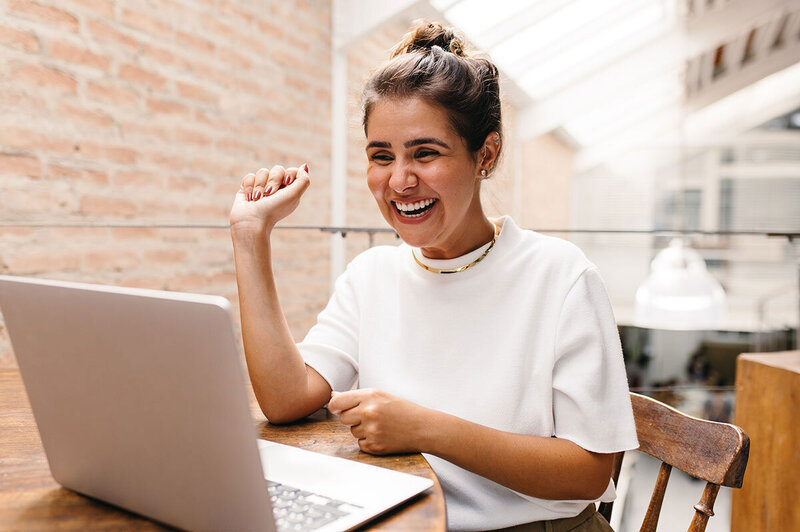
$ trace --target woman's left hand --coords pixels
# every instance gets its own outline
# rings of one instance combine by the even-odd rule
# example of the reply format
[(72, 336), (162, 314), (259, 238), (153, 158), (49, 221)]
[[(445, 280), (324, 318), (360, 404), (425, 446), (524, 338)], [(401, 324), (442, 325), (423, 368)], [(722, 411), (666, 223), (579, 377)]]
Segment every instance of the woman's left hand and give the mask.
[(346, 392), (334, 392), (327, 408), (330, 412), (340, 416), (341, 423), (350, 427), (351, 432), (357, 439), (362, 451), (376, 455), (417, 452), (422, 452), (422, 437), (427, 433), (424, 419), (429, 410), (409, 401), (391, 395), (383, 391), (371, 389), (359, 389)]

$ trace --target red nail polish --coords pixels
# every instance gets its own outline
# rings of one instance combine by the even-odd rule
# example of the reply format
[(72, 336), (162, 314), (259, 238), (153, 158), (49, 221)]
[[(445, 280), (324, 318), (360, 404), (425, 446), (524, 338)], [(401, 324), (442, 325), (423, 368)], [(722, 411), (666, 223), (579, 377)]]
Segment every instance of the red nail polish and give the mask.
[(248, 192), (247, 199), (248, 201), (252, 201), (252, 192), (250, 192), (249, 194)]
[(272, 191), (273, 187), (271, 186), (269, 186), (265, 191), (265, 195), (269, 195)]
[(304, 163), (303, 168), (306, 173), (308, 173), (308, 167), (307, 163)]
[(283, 180), (283, 186), (288, 185), (290, 178), (290, 176), (288, 175), (286, 175)]
[(263, 192), (259, 191), (255, 193), (255, 198), (254, 198), (256, 201), (262, 197), (262, 193)]

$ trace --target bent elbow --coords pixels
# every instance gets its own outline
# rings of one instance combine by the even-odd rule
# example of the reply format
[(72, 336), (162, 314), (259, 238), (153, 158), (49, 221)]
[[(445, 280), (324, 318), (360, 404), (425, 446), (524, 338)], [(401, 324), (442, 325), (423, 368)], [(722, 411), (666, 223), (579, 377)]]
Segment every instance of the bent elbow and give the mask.
[(294, 422), (304, 417), (304, 414), (299, 414), (289, 409), (277, 407), (274, 405), (269, 406), (261, 404), (259, 404), (261, 410), (269, 423), (276, 425), (282, 425)]
[(588, 496), (583, 497), (584, 500), (599, 500), (605, 492), (608, 487), (608, 484), (610, 480), (610, 477), (607, 477), (596, 482), (593, 482), (589, 485), (587, 485), (586, 493), (584, 494)]

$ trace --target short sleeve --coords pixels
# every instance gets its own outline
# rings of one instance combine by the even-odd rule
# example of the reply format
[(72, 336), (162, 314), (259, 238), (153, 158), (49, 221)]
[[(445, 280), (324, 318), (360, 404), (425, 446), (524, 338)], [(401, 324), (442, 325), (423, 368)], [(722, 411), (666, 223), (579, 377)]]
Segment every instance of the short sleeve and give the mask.
[(553, 376), (553, 411), (555, 436), (573, 441), (585, 449), (593, 452), (608, 453), (638, 448), (638, 443), (619, 336), (610, 302), (601, 278), (594, 268), (588, 268), (575, 282), (566, 296), (559, 318), (556, 336)]
[(306, 364), (318, 372), (328, 383), (334, 391), (347, 391), (354, 385), (358, 374), (358, 347), (359, 313), (358, 302), (353, 284), (353, 268), (352, 263), (336, 281), (334, 292), (327, 305), (317, 317), (317, 322), (309, 331), (303, 341), (298, 344), (298, 348)]

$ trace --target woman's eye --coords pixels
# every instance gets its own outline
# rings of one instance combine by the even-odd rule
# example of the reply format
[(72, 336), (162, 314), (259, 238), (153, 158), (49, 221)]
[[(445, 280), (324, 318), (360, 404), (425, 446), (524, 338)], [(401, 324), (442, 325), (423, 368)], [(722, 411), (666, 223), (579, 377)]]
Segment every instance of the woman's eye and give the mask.
[(438, 152), (431, 150), (421, 150), (417, 152), (416, 157), (421, 158), (423, 158), (438, 155)]
[(390, 155), (384, 154), (379, 154), (381, 153), (377, 154), (370, 155), (370, 159), (375, 161), (382, 162), (388, 162), (394, 159)]

